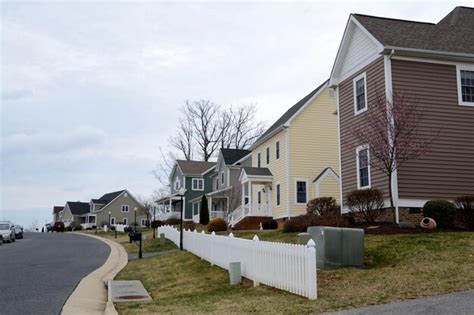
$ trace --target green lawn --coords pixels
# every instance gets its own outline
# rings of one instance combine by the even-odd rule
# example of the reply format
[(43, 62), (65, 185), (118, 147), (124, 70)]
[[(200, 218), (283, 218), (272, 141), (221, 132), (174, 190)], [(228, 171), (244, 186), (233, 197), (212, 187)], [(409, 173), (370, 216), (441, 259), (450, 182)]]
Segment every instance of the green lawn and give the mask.
[[(254, 288), (251, 282), (245, 279), (240, 286), (229, 286), (227, 271), (217, 267), (211, 267), (210, 264), (187, 252), (177, 252), (164, 256), (132, 261), (119, 274), (117, 279), (140, 279), (154, 299), (149, 303), (128, 303), (115, 305), (120, 313), (125, 314), (171, 313), (176, 314), (196, 313), (225, 314), (269, 313), (274, 314), (306, 314), (388, 302), (469, 289), (474, 288), (474, 233), (466, 232), (452, 232), (408, 235), (366, 236), (365, 240), (366, 256), (366, 268), (359, 269), (351, 268), (318, 272), (318, 299), (314, 301), (272, 288), (264, 286)], [(278, 231), (264, 231), (258, 233), (261, 240), (295, 241), (296, 234), (284, 234)], [(248, 238), (254, 237), (255, 232), (241, 232), (233, 234)]]

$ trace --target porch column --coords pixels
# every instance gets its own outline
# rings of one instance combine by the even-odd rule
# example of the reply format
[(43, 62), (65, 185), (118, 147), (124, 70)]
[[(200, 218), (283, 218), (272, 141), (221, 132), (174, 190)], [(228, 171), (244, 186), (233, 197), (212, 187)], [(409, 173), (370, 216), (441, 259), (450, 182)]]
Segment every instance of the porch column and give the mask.
[(248, 185), (249, 193), (249, 213), (251, 216), (252, 212), (252, 207), (253, 209), (252, 204), (252, 183), (249, 179)]
[(209, 208), (208, 206), (210, 213), (209, 212), (210, 216), (211, 217), (212, 217), (211, 213), (213, 210), (212, 201), (212, 197), (209, 197)]
[(170, 195), (169, 208), (169, 212), (173, 211), (172, 210), (172, 198)]
[(242, 209), (245, 205), (245, 184), (243, 183), (240, 185), (242, 186), (241, 189), (242, 202), (241, 203)]

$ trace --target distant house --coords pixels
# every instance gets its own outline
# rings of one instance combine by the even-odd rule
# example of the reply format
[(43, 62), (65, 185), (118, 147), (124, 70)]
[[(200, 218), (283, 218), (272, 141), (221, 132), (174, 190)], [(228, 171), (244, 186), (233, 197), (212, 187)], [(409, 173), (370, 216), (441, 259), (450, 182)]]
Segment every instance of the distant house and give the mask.
[(53, 222), (55, 222), (59, 221), (59, 213), (64, 210), (64, 206), (54, 206), (53, 209)]
[[(247, 166), (251, 166), (252, 160), (250, 150), (240, 149), (232, 149), (222, 148), (219, 152), (215, 170), (211, 176), (212, 180), (212, 191), (206, 194), (211, 212), (210, 218), (219, 217), (224, 217), (241, 205), (241, 186), (239, 178), (242, 167)], [(194, 200), (193, 207), (195, 209), (200, 209), (199, 197)]]
[(241, 167), (239, 179), (242, 188), (241, 205), (230, 214), (230, 224), (235, 228), (258, 228), (259, 223), (272, 218), (281, 222), (289, 218), (306, 213), (306, 205), (309, 200), (317, 197), (330, 196), (339, 201), (339, 183), (338, 146), (336, 106), (336, 97), (329, 88), (326, 81), (294, 105), (277, 120), (251, 147), (251, 165)]
[(348, 210), (343, 197), (354, 189), (376, 188), (384, 192), (387, 207), (389, 203), (389, 183), (387, 178), (380, 170), (370, 168), (371, 148), (366, 144), (357, 142), (351, 130), (355, 126), (363, 127), (363, 116), (374, 109), (374, 103), (377, 97), (386, 98), (390, 103), (395, 93), (400, 93), (417, 104), (423, 115), (419, 134), (434, 138), (428, 153), (419, 159), (408, 161), (393, 173), (392, 183), (396, 220), (419, 220), (421, 207), (429, 199), (444, 199), (451, 200), (460, 195), (474, 194), (474, 8), (457, 7), (437, 23), (429, 23), (355, 14), (350, 15), (332, 72), (329, 84), (335, 90), (338, 97), (340, 159), (341, 171), (341, 199), (344, 212)]
[[(184, 160), (176, 160), (176, 161), (169, 178), (170, 184), (170, 195), (156, 201), (157, 204), (165, 208), (163, 212), (156, 217), (160, 220), (165, 220), (171, 217), (178, 217), (183, 204), (183, 219), (187, 221), (199, 221), (199, 209), (193, 206), (192, 200), (197, 204), (196, 198), (202, 197), (202, 195), (212, 191), (212, 181), (211, 176), (215, 168), (216, 162), (211, 162)], [(186, 189), (184, 195), (179, 194), (182, 188)]]
[(58, 221), (64, 222), (66, 226), (74, 222), (81, 225), (85, 228), (96, 226), (113, 225), (117, 224), (134, 225), (136, 220), (137, 225), (145, 226), (148, 222), (148, 218), (142, 205), (126, 190), (122, 190), (114, 192), (108, 193), (97, 199), (91, 199), (90, 202), (76, 202), (68, 201), (63, 210), (58, 212)]

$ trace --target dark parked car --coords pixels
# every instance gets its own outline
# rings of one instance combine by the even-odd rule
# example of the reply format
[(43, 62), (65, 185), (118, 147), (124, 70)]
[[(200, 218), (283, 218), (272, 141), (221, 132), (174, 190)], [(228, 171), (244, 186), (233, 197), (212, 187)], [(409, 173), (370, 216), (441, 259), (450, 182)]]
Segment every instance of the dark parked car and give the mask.
[(20, 225), (15, 225), (15, 238), (18, 239), (23, 239), (23, 227), (19, 226)]
[(52, 227), (52, 231), (55, 232), (64, 232), (65, 228), (65, 226), (63, 222), (55, 222)]

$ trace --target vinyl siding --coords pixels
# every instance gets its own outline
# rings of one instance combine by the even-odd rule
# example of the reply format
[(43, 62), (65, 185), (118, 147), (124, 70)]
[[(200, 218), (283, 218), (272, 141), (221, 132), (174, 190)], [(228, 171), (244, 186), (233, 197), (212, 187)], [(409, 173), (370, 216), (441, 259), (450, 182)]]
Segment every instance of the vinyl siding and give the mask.
[[(320, 185), (319, 196), (320, 197), (332, 197), (336, 199), (338, 203), (340, 203), (339, 186), (339, 181), (337, 180), (332, 176), (327, 176), (327, 177), (323, 179)], [(333, 194), (337, 193), (337, 195), (336, 196)]]
[(420, 159), (409, 161), (398, 170), (399, 197), (403, 199), (452, 199), (459, 195), (474, 194), (474, 107), (458, 105), (456, 66), (439, 64), (397, 60), (392, 60), (392, 83), (394, 91), (398, 91), (414, 100), (423, 112), (420, 134), (429, 138), (435, 138), (426, 155)]
[[(268, 168), (271, 172), (273, 176), (271, 205), (273, 217), (277, 218), (286, 217), (288, 212), (287, 207), (287, 196), (286, 173), (286, 148), (287, 148), (285, 131), (283, 130), (278, 133), (263, 143), (252, 151), (252, 167), (258, 167), (257, 154), (261, 152), (261, 168)], [(265, 186), (259, 185), (253, 185), (252, 204), (253, 207), (257, 207), (257, 191), (262, 189)], [(276, 207), (276, 184), (280, 184), (281, 198), (280, 206)], [(280, 157), (277, 161), (275, 158), (275, 145), (276, 141), (280, 141)], [(266, 148), (270, 146), (270, 162), (267, 166), (266, 159)], [(266, 196), (262, 192), (262, 204), (266, 204)]]
[[(296, 204), (296, 181), (302, 179), (307, 181), (307, 201), (316, 198), (315, 183), (313, 183), (314, 179), (327, 167), (331, 167), (336, 173), (339, 173), (338, 153), (338, 146), (336, 104), (336, 97), (330, 95), (330, 89), (326, 87), (297, 116), (291, 121), (289, 129), (290, 139), (290, 197), (291, 216), (301, 215), (306, 213), (306, 204)], [(338, 185), (327, 185), (325, 193), (339, 201), (340, 194)]]
[[(366, 72), (367, 86), (367, 93), (368, 111), (372, 110), (370, 105), (376, 101), (377, 95), (383, 98), (385, 97), (384, 68), (383, 56), (376, 60), (341, 83), (338, 88), (339, 98), (340, 132), (341, 154), (341, 174), (343, 199), (348, 192), (358, 188), (357, 187), (356, 147), (363, 144), (356, 141), (353, 136), (352, 129), (362, 122), (362, 118), (366, 112), (355, 116), (354, 111), (353, 86), (353, 79), (361, 73)], [(381, 172), (371, 167), (371, 187), (383, 190), (385, 199), (389, 197), (388, 184), (388, 178)]]
[[(97, 224), (101, 226), (108, 223), (109, 217), (108, 212), (111, 211), (111, 217), (115, 217), (116, 223), (123, 222), (123, 218), (127, 218), (129, 224), (134, 224), (135, 216), (134, 208), (137, 207), (137, 223), (140, 224), (142, 218), (146, 218), (145, 212), (143, 211), (142, 206), (138, 203), (127, 193), (127, 197), (123, 192), (119, 197), (107, 205), (100, 211), (93, 213), (97, 215)], [(121, 209), (122, 205), (129, 205), (129, 212), (122, 212)]]

